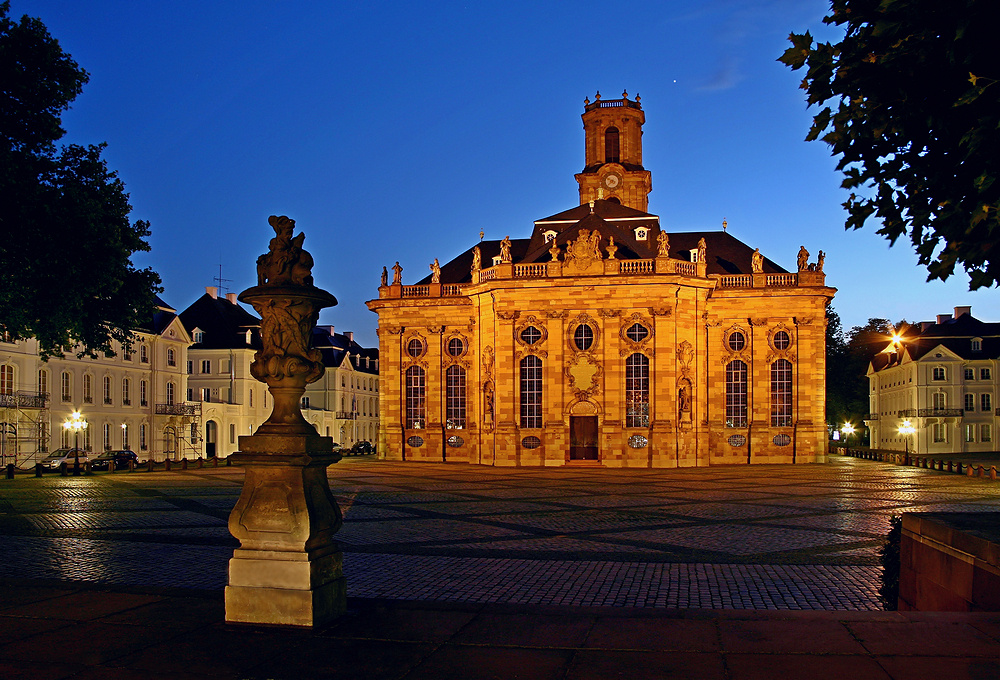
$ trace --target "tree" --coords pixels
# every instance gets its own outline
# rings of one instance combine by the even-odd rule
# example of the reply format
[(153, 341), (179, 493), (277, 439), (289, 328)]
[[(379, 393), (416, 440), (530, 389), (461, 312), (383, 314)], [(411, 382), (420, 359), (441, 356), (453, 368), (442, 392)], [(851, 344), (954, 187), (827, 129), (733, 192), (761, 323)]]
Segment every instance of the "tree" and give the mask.
[(841, 43), (814, 43), (810, 33), (789, 35), (792, 45), (779, 60), (793, 69), (808, 68), (801, 84), (809, 105), (826, 106), (816, 114), (806, 139), (827, 141), (845, 177), (842, 186), (853, 191), (844, 205), (847, 211), (846, 228), (860, 229), (871, 216), (883, 223), (877, 232), (893, 243), (906, 234), (929, 273), (928, 280), (949, 278), (958, 263), (969, 273), (971, 290), (1000, 282), (1000, 264), (995, 247), (1000, 228), (997, 209), (1000, 202), (1000, 84), (993, 36), (996, 4), (989, 0), (834, 0), (824, 23), (845, 27), (845, 35)]
[(37, 337), (43, 358), (75, 349), (82, 355), (111, 354), (113, 341), (129, 344), (132, 329), (147, 325), (153, 310), (160, 277), (150, 269), (136, 269), (130, 259), (133, 253), (148, 250), (149, 223), (129, 220), (130, 207), (123, 183), (100, 156), (105, 145), (56, 147), (56, 142), (65, 134), (60, 119), (88, 80), (88, 74), (67, 55), (39, 20), (23, 16), (18, 23), (9, 19), (9, 1), (0, 5), (0, 207), (0, 327), (14, 339)]

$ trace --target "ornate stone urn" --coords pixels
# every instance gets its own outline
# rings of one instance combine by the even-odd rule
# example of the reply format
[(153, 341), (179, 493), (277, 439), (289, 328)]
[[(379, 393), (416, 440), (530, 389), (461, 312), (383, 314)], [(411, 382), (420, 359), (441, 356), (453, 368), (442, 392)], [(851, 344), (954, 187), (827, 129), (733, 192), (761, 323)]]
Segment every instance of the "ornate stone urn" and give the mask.
[(333, 451), (331, 437), (320, 436), (301, 414), (300, 400), (306, 385), (319, 379), (325, 371), (319, 351), (311, 348), (312, 331), (322, 308), (337, 305), (334, 296), (312, 285), (312, 258), (302, 247), (304, 233), (293, 238), (294, 220), (273, 216), (268, 219), (276, 234), (267, 252), (257, 260), (258, 285), (243, 292), (238, 300), (251, 304), (260, 315), (262, 348), (256, 352), (250, 371), (254, 378), (266, 383), (273, 398), (273, 411), (253, 435), (239, 437), (240, 451), (230, 458), (247, 469), (242, 494), (229, 518), (229, 530), (241, 543), (229, 563), (229, 578), (225, 593), (227, 622), (315, 627), (345, 610), (346, 590), (340, 547), (333, 537), (342, 525), (342, 514), (330, 491), (325, 469), (342, 457)]

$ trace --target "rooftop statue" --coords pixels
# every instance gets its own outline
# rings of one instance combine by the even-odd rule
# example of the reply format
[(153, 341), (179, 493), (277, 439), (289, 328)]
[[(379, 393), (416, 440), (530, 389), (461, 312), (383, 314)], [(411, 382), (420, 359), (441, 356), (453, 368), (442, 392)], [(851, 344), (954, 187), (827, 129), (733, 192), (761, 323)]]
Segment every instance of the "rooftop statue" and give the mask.
[(804, 246), (800, 246), (797, 257), (797, 266), (799, 271), (803, 271), (807, 270), (808, 266), (809, 253)]
[(668, 257), (670, 248), (669, 241), (669, 235), (661, 230), (657, 237), (657, 242), (658, 248), (657, 257)]
[(763, 273), (763, 257), (760, 252), (758, 247), (753, 253), (751, 258), (752, 272), (755, 273)]
[(511, 253), (511, 242), (509, 236), (505, 236), (500, 245), (500, 263), (508, 263), (512, 262)]
[(430, 264), (429, 267), (432, 273), (431, 283), (440, 283), (441, 270), (438, 259), (436, 257), (433, 263)]

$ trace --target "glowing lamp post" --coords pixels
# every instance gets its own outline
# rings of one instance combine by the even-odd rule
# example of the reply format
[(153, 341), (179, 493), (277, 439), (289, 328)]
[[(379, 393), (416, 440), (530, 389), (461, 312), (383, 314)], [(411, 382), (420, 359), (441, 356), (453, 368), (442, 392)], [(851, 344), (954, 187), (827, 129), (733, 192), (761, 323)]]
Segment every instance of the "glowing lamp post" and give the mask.
[(86, 430), (88, 426), (87, 421), (82, 418), (82, 414), (78, 411), (73, 411), (70, 416), (70, 419), (64, 422), (63, 426), (65, 430), (74, 432), (74, 473), (78, 475), (79, 465), (79, 435), (81, 430)]
[(909, 436), (915, 432), (915, 429), (909, 420), (904, 420), (898, 429), (899, 433), (904, 436), (905, 454), (908, 462), (908, 450)]
[(848, 446), (850, 445), (850, 436), (854, 434), (855, 430), (854, 426), (850, 423), (846, 423), (842, 426), (841, 431), (845, 436)]

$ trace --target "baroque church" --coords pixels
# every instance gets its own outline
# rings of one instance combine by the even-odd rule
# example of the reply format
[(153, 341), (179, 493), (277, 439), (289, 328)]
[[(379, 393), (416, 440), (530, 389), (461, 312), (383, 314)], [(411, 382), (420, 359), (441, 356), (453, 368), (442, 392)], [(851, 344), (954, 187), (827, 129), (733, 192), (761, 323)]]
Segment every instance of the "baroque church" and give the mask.
[(406, 286), (397, 262), (391, 274), (384, 268), (378, 298), (366, 303), (377, 314), (381, 364), (379, 457), (391, 460), (453, 462), (513, 466), (689, 467), (728, 464), (812, 463), (825, 461), (825, 307), (836, 291), (825, 284), (822, 251), (816, 262), (800, 247), (795, 271), (788, 271), (723, 230), (669, 233), (647, 209), (652, 182), (642, 160), (642, 127), (646, 119), (639, 98), (585, 100), (585, 166), (577, 176), (580, 205), (536, 221), (527, 237), (479, 242), (449, 262), (431, 264), (431, 276)]

